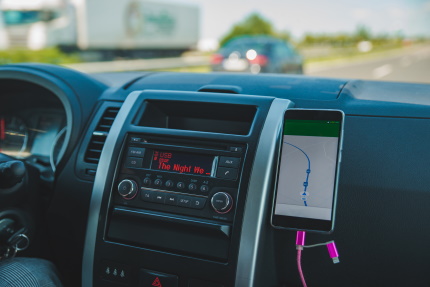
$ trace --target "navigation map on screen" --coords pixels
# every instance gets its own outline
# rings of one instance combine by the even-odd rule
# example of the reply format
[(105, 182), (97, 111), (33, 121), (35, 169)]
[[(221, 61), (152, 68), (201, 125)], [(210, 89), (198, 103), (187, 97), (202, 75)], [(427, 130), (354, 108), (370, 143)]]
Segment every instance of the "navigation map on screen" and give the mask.
[(340, 122), (336, 121), (308, 120), (286, 120), (283, 133), (282, 148), (275, 212), (278, 215), (330, 220), (332, 211), (338, 149), (339, 129)]

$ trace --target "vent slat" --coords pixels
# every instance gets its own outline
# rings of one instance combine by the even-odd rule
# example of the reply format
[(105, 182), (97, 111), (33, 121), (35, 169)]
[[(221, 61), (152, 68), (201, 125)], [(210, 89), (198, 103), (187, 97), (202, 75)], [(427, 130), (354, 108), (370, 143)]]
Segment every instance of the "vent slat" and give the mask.
[(86, 162), (91, 163), (93, 163), (98, 164), (99, 160), (99, 158), (95, 158), (87, 157), (86, 160)]
[(99, 127), (99, 128), (104, 130), (105, 129), (110, 129), (110, 128), (112, 124), (101, 124)]
[(85, 154), (84, 161), (88, 163), (98, 164), (100, 157), (106, 138), (116, 116), (118, 114), (119, 108), (107, 108), (101, 117), (95, 129), (92, 134), (92, 136), (86, 150)]
[(92, 139), (91, 144), (98, 145), (102, 145), (106, 142), (104, 141), (97, 141), (93, 140)]

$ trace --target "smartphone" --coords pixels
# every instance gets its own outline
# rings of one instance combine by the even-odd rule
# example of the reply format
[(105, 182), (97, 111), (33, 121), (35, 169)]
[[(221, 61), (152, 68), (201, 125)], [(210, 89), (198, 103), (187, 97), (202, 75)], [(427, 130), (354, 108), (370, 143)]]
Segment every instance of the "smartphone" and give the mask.
[(279, 228), (308, 231), (329, 232), (333, 231), (334, 225), (339, 169), (341, 159), (344, 113), (339, 110), (322, 110), (288, 109), (284, 115), (284, 122), (281, 134), (277, 176), (271, 220), (272, 227)]

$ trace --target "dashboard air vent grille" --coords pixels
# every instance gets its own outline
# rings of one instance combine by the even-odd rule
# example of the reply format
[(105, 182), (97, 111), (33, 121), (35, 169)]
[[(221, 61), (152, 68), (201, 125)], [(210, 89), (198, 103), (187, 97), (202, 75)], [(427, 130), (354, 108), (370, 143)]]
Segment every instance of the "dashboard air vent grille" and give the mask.
[(117, 114), (118, 114), (119, 108), (115, 107), (111, 107), (106, 109), (98, 123), (95, 130), (93, 131), (91, 139), (89, 143), (85, 155), (85, 159), (84, 157), (85, 162), (90, 163), (98, 164), (103, 147), (110, 129)]

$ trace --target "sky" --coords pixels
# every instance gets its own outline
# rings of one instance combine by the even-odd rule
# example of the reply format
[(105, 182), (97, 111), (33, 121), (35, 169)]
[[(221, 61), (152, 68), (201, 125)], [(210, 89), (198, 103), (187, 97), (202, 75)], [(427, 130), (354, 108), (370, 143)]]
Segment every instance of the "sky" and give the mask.
[(402, 32), (407, 37), (422, 35), (430, 36), (430, 0), (299, 0), (167, 0), (170, 2), (189, 3), (200, 7), (201, 18), (200, 39), (219, 39), (229, 31), (232, 25), (242, 20), (248, 15), (254, 12), (258, 12), (272, 23), (276, 29), (280, 31), (285, 30), (290, 32), (294, 37), (298, 39), (308, 32), (315, 33), (329, 33), (350, 32), (354, 31), (358, 25), (364, 25), (369, 28), (373, 34)]

